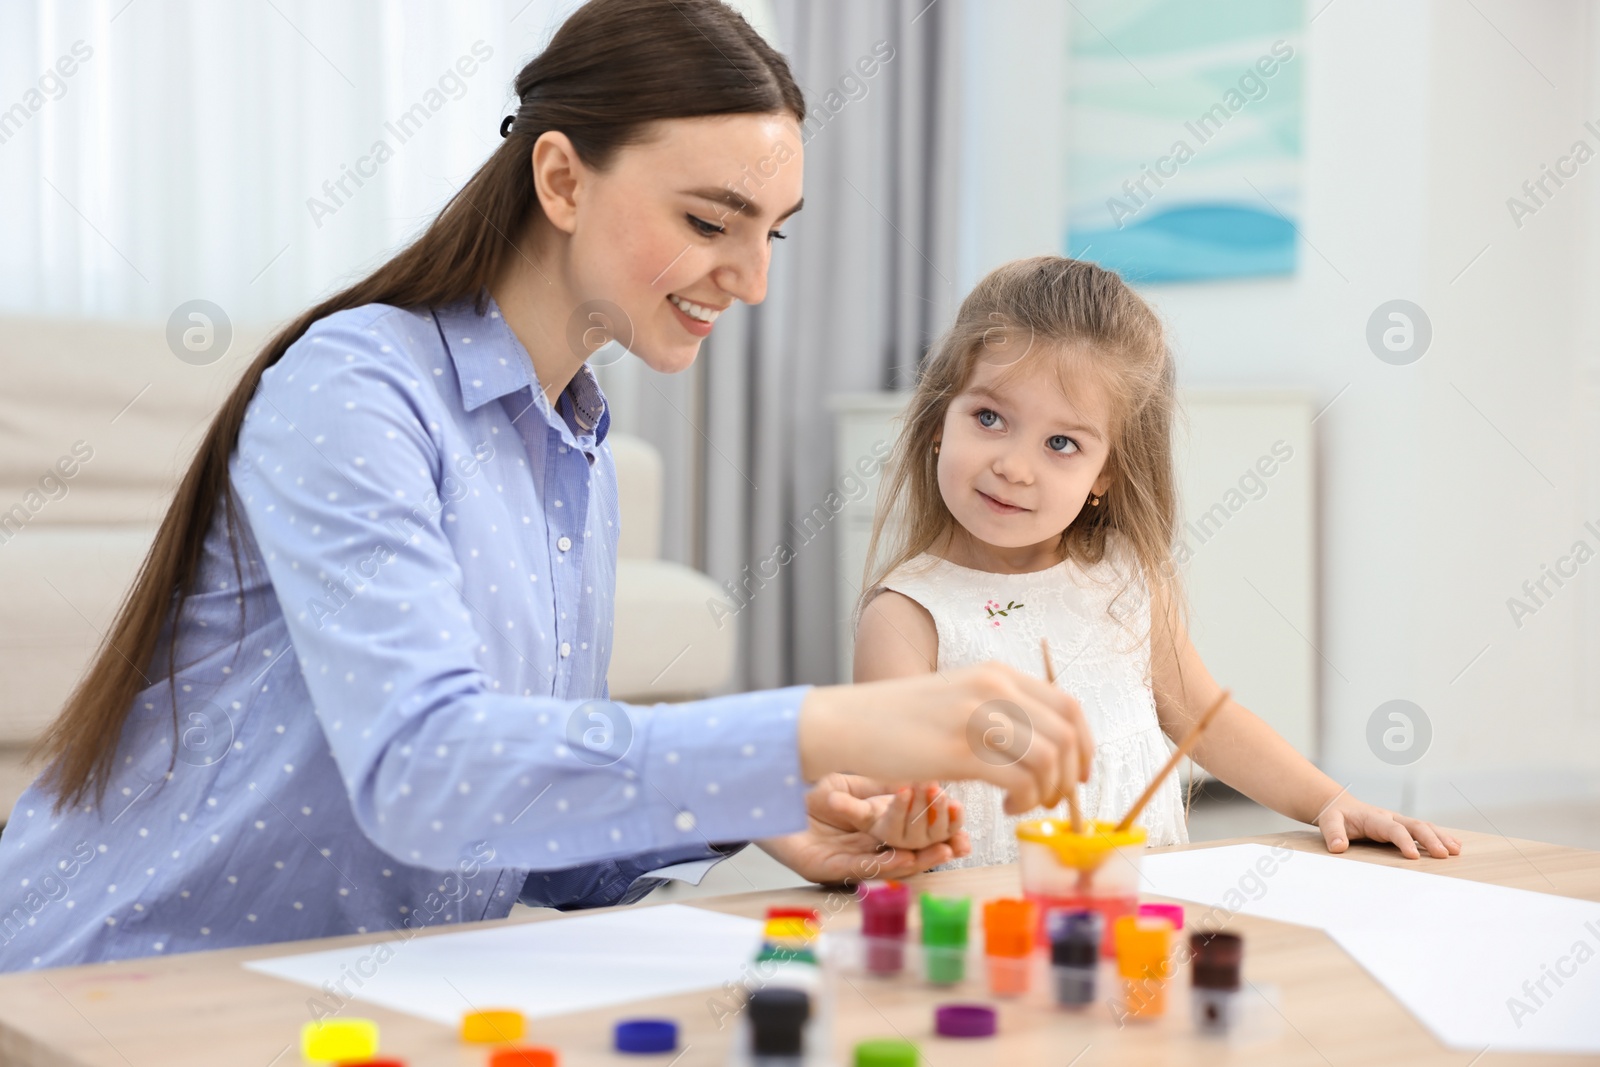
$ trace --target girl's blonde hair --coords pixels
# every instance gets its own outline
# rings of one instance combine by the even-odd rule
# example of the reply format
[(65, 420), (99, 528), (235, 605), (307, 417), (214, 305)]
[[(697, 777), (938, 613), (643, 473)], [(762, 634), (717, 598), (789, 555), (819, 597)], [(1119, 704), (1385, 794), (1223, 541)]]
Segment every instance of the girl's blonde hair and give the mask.
[(943, 542), (956, 523), (939, 492), (934, 447), (951, 401), (969, 386), (980, 361), (1009, 368), (1040, 357), (1054, 361), (1065, 390), (1085, 372), (1106, 390), (1111, 411), (1105, 472), (1112, 480), (1098, 507), (1085, 506), (1061, 535), (1063, 556), (1087, 568), (1105, 559), (1113, 531), (1139, 566), (1152, 593), (1162, 591), (1175, 612), (1185, 611), (1173, 555), (1178, 513), (1171, 430), (1176, 411), (1174, 365), (1160, 321), (1151, 308), (1114, 273), (1087, 262), (1044, 255), (1005, 264), (984, 277), (962, 303), (953, 326), (933, 347), (903, 417), (903, 428), (885, 474), (869, 546), (858, 616), (891, 572)]

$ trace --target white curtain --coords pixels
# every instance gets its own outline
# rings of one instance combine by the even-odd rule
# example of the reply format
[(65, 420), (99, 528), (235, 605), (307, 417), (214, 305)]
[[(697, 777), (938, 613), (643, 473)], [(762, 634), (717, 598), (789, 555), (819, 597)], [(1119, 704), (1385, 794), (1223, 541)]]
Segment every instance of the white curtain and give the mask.
[(173, 0), (97, 0), (88, 3), (0, 3), (0, 313), (97, 316), (164, 320), (180, 302), (211, 299), (236, 322), (280, 321), (374, 266), (416, 232), (497, 144), (515, 72), (540, 49), (577, 0), (351, 3), (294, 0), (206, 3)]

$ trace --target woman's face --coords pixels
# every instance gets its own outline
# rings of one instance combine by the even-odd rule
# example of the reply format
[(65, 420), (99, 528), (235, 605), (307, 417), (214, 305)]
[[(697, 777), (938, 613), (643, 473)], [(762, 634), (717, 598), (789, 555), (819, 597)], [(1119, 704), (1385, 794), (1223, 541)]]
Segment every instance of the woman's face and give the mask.
[(696, 357), (701, 341), (713, 331), (716, 317), (736, 300), (755, 305), (765, 298), (769, 262), (780, 225), (801, 207), (803, 153), (800, 126), (789, 114), (740, 114), (661, 121), (643, 142), (621, 149), (604, 172), (585, 171), (576, 187), (567, 267), (576, 301), (605, 300), (621, 309), (623, 320), (614, 325), (615, 337), (653, 369), (668, 374), (687, 368)]

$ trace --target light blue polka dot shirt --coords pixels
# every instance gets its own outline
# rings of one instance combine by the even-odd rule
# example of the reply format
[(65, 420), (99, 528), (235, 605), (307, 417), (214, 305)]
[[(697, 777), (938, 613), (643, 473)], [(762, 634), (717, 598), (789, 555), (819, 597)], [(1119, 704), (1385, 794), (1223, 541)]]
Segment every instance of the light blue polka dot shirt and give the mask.
[(586, 366), (552, 407), (536, 384), (529, 356), (488, 298), (482, 315), (470, 300), (428, 312), (369, 305), (321, 319), (266, 373), (251, 402), (229, 467), (240, 511), (238, 568), (228, 548), (221, 507), (207, 537), (197, 586), (178, 625), (176, 682), (164, 679), (172, 619), (123, 730), (104, 804), (84, 802), (57, 813), (37, 782), (21, 796), (0, 839), (0, 969), (12, 970), (505, 917), (515, 900), (566, 908), (634, 901), (659, 883), (648, 871), (731, 852), (731, 843), (797, 831), (806, 824), (795, 734), (802, 687), (674, 705), (627, 707), (606, 703), (619, 516), (605, 400)]

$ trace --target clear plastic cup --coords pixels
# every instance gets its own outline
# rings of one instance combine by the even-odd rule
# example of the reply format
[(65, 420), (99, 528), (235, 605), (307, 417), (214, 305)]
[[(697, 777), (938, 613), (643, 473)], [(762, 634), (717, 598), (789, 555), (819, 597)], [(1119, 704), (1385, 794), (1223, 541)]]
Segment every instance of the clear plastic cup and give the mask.
[(1023, 896), (1038, 905), (1041, 918), (1037, 935), (1038, 944), (1048, 945), (1045, 917), (1054, 910), (1090, 910), (1101, 914), (1105, 931), (1101, 948), (1103, 957), (1116, 955), (1112, 932), (1119, 917), (1137, 914), (1140, 865), (1147, 837), (1146, 830), (1138, 825), (1120, 833), (1108, 822), (1087, 822), (1083, 834), (1073, 834), (1069, 821), (1060, 818), (1025, 821), (1016, 827)]

